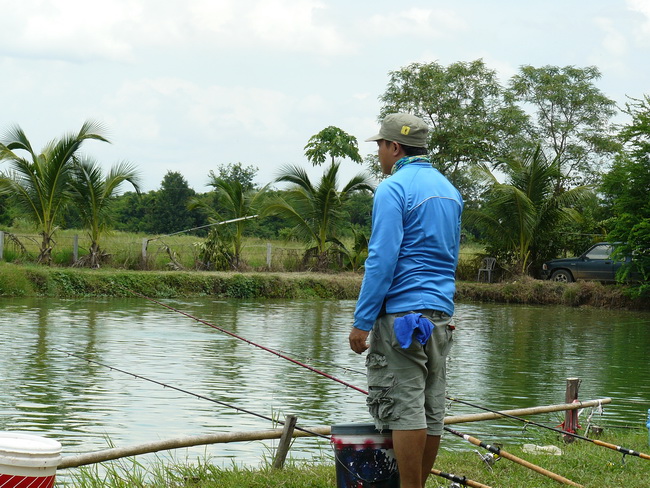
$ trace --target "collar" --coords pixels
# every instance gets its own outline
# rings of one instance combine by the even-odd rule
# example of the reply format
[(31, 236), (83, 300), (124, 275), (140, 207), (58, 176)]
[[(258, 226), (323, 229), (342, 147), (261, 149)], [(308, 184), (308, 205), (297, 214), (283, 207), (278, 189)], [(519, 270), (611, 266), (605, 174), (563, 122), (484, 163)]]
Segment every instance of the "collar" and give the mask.
[(393, 174), (400, 170), (403, 166), (417, 162), (423, 162), (431, 164), (429, 158), (424, 156), (419, 155), (417, 156), (406, 156), (402, 158), (395, 162), (391, 171), (391, 174)]

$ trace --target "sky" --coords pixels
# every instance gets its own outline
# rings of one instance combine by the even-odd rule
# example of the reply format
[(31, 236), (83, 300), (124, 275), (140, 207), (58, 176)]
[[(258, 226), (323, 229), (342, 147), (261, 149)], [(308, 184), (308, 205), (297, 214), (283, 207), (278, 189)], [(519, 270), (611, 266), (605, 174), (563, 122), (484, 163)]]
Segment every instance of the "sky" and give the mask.
[[(442, 65), (482, 59), (504, 84), (523, 66), (595, 66), (603, 73), (595, 86), (622, 107), (628, 98), (650, 95), (650, 0), (491, 0), (417, 1), (353, 0), (0, 0), (0, 136), (16, 124), (23, 129), (35, 149), (41, 150), (48, 141), (79, 130), (86, 119), (102, 123), (111, 144), (88, 140), (82, 152), (98, 160), (106, 170), (118, 162), (129, 161), (139, 169), (143, 191), (158, 189), (167, 171), (180, 172), (197, 193), (209, 192), (208, 173), (222, 165), (239, 163), (258, 168), (256, 183), (271, 183), (285, 164), (303, 166), (316, 181), (325, 168), (313, 168), (304, 155), (308, 138), (333, 125), (358, 138), (361, 156), (376, 152), (376, 144), (363, 141), (378, 132), (379, 97), (385, 92), (391, 72), (415, 63), (437, 62)], [(365, 168), (348, 160), (341, 163), (341, 181), (345, 182)]]

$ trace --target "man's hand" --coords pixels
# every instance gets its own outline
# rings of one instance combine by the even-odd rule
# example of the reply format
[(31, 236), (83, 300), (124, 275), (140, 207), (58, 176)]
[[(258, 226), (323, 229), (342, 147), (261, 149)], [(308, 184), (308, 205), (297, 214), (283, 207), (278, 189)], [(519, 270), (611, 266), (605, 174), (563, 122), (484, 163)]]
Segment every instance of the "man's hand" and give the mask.
[(370, 331), (363, 330), (353, 327), (350, 333), (349, 337), (349, 341), (351, 349), (358, 354), (362, 353), (368, 349), (367, 339)]

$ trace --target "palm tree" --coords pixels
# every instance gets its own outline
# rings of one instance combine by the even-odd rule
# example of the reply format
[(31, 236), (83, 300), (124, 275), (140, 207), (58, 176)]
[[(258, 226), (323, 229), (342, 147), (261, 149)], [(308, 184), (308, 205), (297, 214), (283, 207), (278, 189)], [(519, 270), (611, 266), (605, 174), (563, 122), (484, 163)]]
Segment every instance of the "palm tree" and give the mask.
[(105, 257), (100, 248), (100, 237), (110, 227), (111, 219), (109, 211), (115, 195), (124, 182), (129, 182), (139, 194), (139, 176), (134, 166), (125, 162), (114, 165), (105, 177), (100, 165), (92, 159), (82, 159), (72, 168), (72, 177), (70, 181), (71, 195), (71, 201), (79, 213), (83, 225), (91, 242), (88, 256), (78, 264), (86, 264), (94, 268), (98, 268)]
[[(53, 244), (53, 235), (56, 229), (57, 218), (69, 200), (71, 171), (78, 159), (77, 153), (85, 140), (92, 139), (109, 142), (106, 138), (101, 135), (102, 127), (96, 123), (86, 120), (78, 133), (65, 135), (60, 139), (49, 142), (39, 155), (35, 152), (22, 129), (17, 126), (10, 129), (0, 143), (0, 161), (7, 161), (11, 163), (11, 171), (0, 176), (0, 194), (10, 194), (27, 214), (38, 226), (42, 239), (38, 262), (50, 264)], [(15, 152), (18, 150), (27, 151), (28, 158), (21, 157)]]
[(464, 212), (464, 223), (477, 225), (485, 231), (488, 243), (505, 251), (513, 257), (516, 272), (525, 274), (530, 263), (533, 252), (539, 250), (539, 243), (550, 233), (569, 222), (579, 220), (580, 216), (574, 207), (592, 196), (591, 188), (582, 186), (558, 193), (555, 192), (555, 183), (558, 177), (558, 167), (556, 161), (549, 161), (539, 146), (535, 150), (526, 152), (521, 159), (513, 159), (506, 162), (500, 169), (506, 174), (507, 182), (501, 184), (486, 166), (481, 167), (482, 173), (492, 183), (488, 198), (483, 208), (476, 210), (470, 209)]
[(210, 172), (211, 181), (207, 184), (215, 189), (217, 204), (216, 209), (203, 200), (195, 198), (190, 201), (190, 209), (203, 208), (208, 212), (208, 220), (214, 224), (226, 221), (237, 220), (228, 225), (233, 225), (234, 231), (219, 229), (212, 229), (205, 245), (214, 250), (209, 253), (214, 261), (224, 261), (215, 256), (215, 253), (227, 254), (225, 263), (229, 268), (240, 269), (244, 227), (248, 224), (246, 217), (251, 217), (257, 214), (266, 195), (268, 185), (260, 189), (246, 186), (239, 180), (215, 176), (214, 172)]
[(294, 225), (292, 233), (295, 237), (313, 247), (308, 253), (316, 253), (320, 260), (324, 257), (328, 249), (328, 243), (336, 240), (344, 222), (344, 205), (351, 194), (357, 191), (374, 189), (371, 178), (367, 173), (357, 174), (338, 192), (338, 175), (340, 167), (340, 163), (333, 162), (324, 172), (320, 182), (314, 185), (303, 168), (292, 165), (287, 165), (282, 168), (280, 176), (276, 178), (275, 182), (286, 182), (292, 185), (284, 194), (269, 205), (266, 210), (285, 218)]

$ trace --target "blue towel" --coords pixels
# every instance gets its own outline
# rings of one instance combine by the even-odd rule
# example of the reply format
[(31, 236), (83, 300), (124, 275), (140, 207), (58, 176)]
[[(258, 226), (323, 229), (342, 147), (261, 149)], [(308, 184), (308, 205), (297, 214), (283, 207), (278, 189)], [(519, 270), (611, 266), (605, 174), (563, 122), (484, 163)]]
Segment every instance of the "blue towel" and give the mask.
[(403, 350), (411, 346), (413, 335), (424, 346), (430, 337), (435, 326), (430, 320), (420, 313), (410, 313), (401, 317), (397, 317), (394, 322), (394, 328), (396, 337)]

